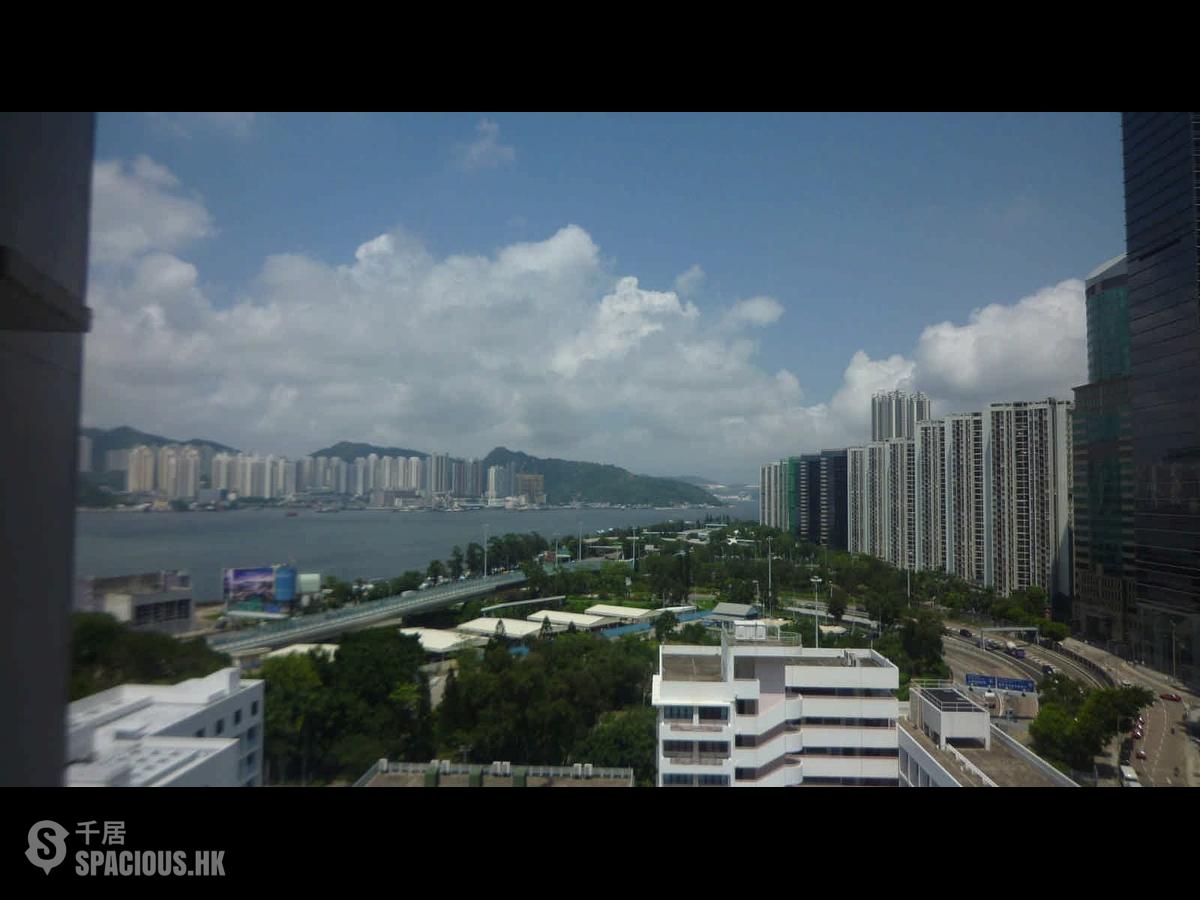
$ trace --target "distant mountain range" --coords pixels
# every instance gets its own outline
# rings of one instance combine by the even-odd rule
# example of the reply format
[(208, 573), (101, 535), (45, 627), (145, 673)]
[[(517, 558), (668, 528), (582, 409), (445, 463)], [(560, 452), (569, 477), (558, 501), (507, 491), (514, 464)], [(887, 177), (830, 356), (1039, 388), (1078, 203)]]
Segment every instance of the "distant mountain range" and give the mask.
[(499, 446), (485, 457), (484, 466), (514, 464), (518, 472), (543, 475), (548, 502), (555, 505), (573, 502), (606, 502), (616, 504), (665, 506), (680, 504), (703, 505), (721, 505), (721, 501), (702, 488), (674, 479), (636, 475), (618, 466), (549, 458), (543, 459)]
[(180, 440), (144, 432), (128, 426), (122, 426), (110, 429), (90, 428), (80, 428), (80, 434), (92, 439), (92, 470), (96, 471), (103, 468), (106, 453), (111, 450), (119, 450), (130, 449), (141, 444), (152, 445), (162, 445), (173, 444), (198, 446), (207, 445), (217, 451), (237, 453), (237, 449), (211, 440), (196, 438)]
[(431, 455), (422, 451), (396, 447), (385, 447), (358, 442), (342, 441), (334, 445), (314, 452), (308, 455), (315, 457), (319, 456), (340, 458), (350, 464), (358, 457), (366, 457), (373, 453), (381, 457), (417, 457), (426, 458)]
[[(696, 476), (672, 478), (637, 475), (617, 466), (552, 458), (540, 458), (498, 446), (483, 459), (484, 467), (513, 464), (518, 473), (543, 474), (548, 503), (556, 505), (578, 502), (663, 506), (684, 504), (697, 505), (721, 505), (721, 501), (699, 485), (716, 483)], [(140, 444), (159, 445), (170, 444), (197, 445), (206, 444), (218, 451), (237, 453), (237, 449), (214, 441), (195, 438), (181, 441), (123, 426), (111, 429), (83, 428), (80, 432), (93, 440), (93, 471), (102, 467), (106, 451), (131, 448)], [(399, 447), (387, 447), (358, 442), (342, 441), (309, 455), (341, 458), (349, 463), (373, 453), (379, 456), (429, 458), (429, 452)]]

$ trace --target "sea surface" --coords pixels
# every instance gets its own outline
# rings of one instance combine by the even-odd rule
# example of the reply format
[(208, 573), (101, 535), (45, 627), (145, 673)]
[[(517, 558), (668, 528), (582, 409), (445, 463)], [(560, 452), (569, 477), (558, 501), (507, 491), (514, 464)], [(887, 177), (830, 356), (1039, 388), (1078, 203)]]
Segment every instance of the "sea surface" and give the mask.
[(407, 570), (424, 570), (433, 558), (447, 560), (455, 544), (466, 550), (468, 542), (484, 543), (485, 526), (490, 537), (512, 532), (537, 532), (550, 541), (579, 533), (581, 526), (585, 536), (607, 528), (650, 525), (672, 520), (702, 521), (707, 516), (757, 520), (757, 503), (745, 501), (722, 509), (555, 509), (522, 511), (495, 509), (454, 512), (398, 512), (366, 510), (319, 514), (306, 509), (289, 518), (282, 509), (248, 509), (220, 512), (133, 513), (77, 511), (76, 571), (77, 577), (122, 575), (166, 569), (183, 569), (191, 572), (195, 600), (220, 600), (222, 569), (294, 563), (301, 572), (314, 572), (343, 579), (396, 577)]

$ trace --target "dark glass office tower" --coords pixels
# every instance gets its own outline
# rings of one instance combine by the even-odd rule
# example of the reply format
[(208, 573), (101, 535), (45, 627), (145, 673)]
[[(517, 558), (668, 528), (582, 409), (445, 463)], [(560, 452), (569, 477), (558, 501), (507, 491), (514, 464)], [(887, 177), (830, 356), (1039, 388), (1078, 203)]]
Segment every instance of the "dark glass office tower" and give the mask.
[(1198, 208), (1200, 193), (1200, 113), (1123, 113), (1122, 120), (1125, 185), (1131, 374), (1130, 379), (1134, 476), (1134, 544), (1137, 607), (1140, 621), (1138, 655), (1156, 668), (1176, 675), (1192, 686), (1200, 682), (1195, 656), (1200, 637), (1200, 260)]
[(846, 550), (848, 537), (848, 512), (847, 508), (848, 490), (848, 472), (847, 449), (822, 450), (820, 456), (820, 543), (836, 550)]
[(1108, 642), (1113, 651), (1128, 655), (1135, 651), (1137, 616), (1134, 570), (1132, 430), (1129, 397), (1129, 342), (1127, 263), (1124, 255), (1105, 263), (1089, 275), (1085, 288), (1088, 336), (1088, 384), (1075, 388), (1073, 439), (1074, 590), (1071, 611), (1072, 625), (1090, 640)]
[(796, 474), (797, 482), (797, 517), (794, 523), (798, 536), (814, 544), (820, 544), (821, 522), (820, 464), (820, 454), (807, 454), (798, 457)]

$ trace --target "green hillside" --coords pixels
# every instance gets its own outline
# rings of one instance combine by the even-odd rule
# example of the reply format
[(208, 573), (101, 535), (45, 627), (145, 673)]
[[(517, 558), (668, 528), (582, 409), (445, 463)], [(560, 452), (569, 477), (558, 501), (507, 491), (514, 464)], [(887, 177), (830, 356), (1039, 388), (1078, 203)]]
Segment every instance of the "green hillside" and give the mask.
[(513, 462), (518, 473), (543, 474), (548, 503), (557, 505), (575, 501), (638, 505), (667, 506), (679, 504), (702, 505), (723, 505), (717, 498), (701, 488), (671, 479), (636, 475), (617, 466), (550, 458), (544, 459), (498, 446), (484, 460), (485, 467)]
[(211, 440), (194, 438), (182, 441), (141, 431), (128, 426), (121, 426), (111, 429), (89, 428), (81, 428), (79, 433), (92, 439), (92, 469), (97, 470), (103, 468), (106, 453), (111, 450), (124, 450), (143, 444), (154, 446), (159, 445), (175, 444), (196, 446), (207, 445), (219, 452), (238, 453), (236, 449)]

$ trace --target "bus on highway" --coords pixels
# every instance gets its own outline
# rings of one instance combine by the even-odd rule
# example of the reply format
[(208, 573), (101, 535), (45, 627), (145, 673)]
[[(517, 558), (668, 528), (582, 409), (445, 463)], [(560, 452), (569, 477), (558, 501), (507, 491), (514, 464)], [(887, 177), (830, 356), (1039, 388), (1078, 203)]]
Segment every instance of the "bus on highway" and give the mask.
[(1121, 786), (1126, 787), (1141, 787), (1136, 771), (1131, 766), (1125, 765), (1120, 766)]

